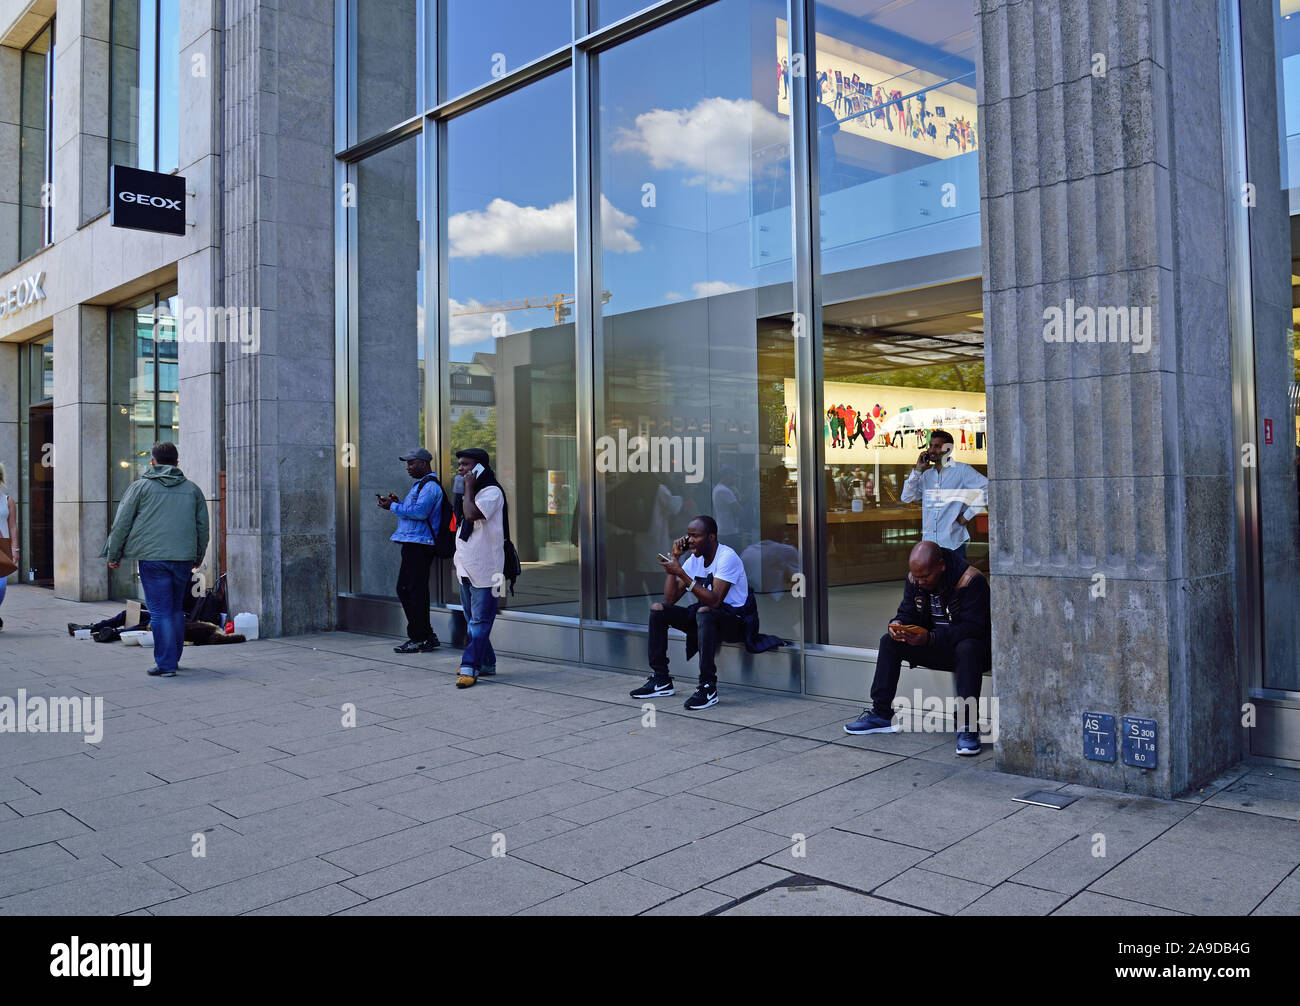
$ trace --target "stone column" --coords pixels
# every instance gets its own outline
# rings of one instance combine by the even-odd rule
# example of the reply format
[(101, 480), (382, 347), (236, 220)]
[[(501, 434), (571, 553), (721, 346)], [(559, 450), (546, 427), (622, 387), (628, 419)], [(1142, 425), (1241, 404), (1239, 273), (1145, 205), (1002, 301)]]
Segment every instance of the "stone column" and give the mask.
[(239, 344), (224, 345), (228, 565), (231, 609), (258, 612), (264, 634), (288, 634), (331, 628), (335, 623), (335, 499), (333, 247), (333, 7), (231, 0), (224, 4), (223, 258), (225, 307), (257, 309), (258, 352), (244, 352)]
[(108, 570), (99, 555), (108, 535), (107, 421), (108, 397), (108, 312), (104, 307), (74, 306), (57, 313), (54, 318), (54, 555), (56, 596), (80, 601), (99, 600), (108, 597)]
[(18, 50), (0, 45), (0, 274), (9, 270), (18, 260), (20, 118), (21, 72), (21, 54)]
[[(1227, 329), (1226, 198), (1220, 125), (1217, 7), (1209, 0), (1128, 0), (980, 0), (977, 21), (982, 68), (979, 80), (986, 374), (989, 395), (994, 684), (1000, 703), (1000, 769), (1169, 798), (1204, 780), (1241, 757), (1234, 601), (1232, 395)], [(1082, 714), (1087, 710), (1153, 718), (1159, 725), (1158, 766), (1152, 771), (1083, 759)], [(1051, 308), (1110, 326), (1130, 321), (1127, 342), (1052, 341)]]
[(77, 0), (60, 5), (56, 27), (55, 65), (53, 206), (55, 241), (64, 240), (107, 208), (108, 162), (108, 96), (110, 0)]

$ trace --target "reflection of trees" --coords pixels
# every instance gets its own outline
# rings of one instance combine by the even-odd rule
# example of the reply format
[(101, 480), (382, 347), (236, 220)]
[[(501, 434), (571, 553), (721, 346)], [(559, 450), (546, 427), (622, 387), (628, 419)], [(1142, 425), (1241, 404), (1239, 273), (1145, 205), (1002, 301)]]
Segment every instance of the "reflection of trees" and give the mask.
[(838, 382), (870, 384), (946, 390), (983, 392), (985, 388), (983, 362), (972, 362), (960, 364), (933, 366), (874, 373), (842, 375), (836, 374), (832, 379)]
[(451, 427), (451, 443), (454, 451), (472, 448), (485, 449), (496, 464), (496, 447), (497, 421), (494, 413), (487, 421), (480, 422), (472, 412), (465, 411)]

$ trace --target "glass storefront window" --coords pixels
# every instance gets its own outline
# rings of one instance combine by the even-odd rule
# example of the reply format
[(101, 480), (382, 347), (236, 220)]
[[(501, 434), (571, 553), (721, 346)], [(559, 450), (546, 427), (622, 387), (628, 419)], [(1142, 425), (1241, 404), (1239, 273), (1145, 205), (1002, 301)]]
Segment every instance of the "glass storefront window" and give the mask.
[(612, 24), (653, 5), (658, 0), (590, 0), (592, 24), (595, 28), (605, 27)]
[[(110, 520), (128, 486), (147, 470), (154, 443), (179, 441), (178, 346), (176, 332), (176, 293), (174, 288), (110, 311), (109, 370), (110, 374), (109, 431)], [(117, 598), (138, 596), (133, 563), (124, 563), (118, 570), (110, 572), (110, 595)]]
[(575, 296), (572, 110), (572, 74), (564, 70), (451, 120), (446, 126), (447, 192), (441, 230), (448, 261), (449, 376), (448, 448), (480, 447), (488, 451), (509, 502), (511, 533), (525, 571), (514, 596), (502, 600), (504, 608), (578, 616), (576, 355), (573, 317)]
[[(351, 588), (355, 593), (392, 597), (400, 564), (400, 546), (389, 540), (396, 528), (396, 517), (376, 506), (375, 496), (393, 493), (403, 499), (412, 485), (399, 456), (426, 444), (424, 333), (423, 329), (418, 140), (409, 139), (356, 164), (356, 281), (349, 291), (355, 303), (358, 372), (355, 391), (357, 416), (355, 465), (346, 468), (356, 485), (357, 571)], [(434, 469), (445, 486), (451, 486), (435, 457)]]
[(382, 132), (420, 112), (417, 58), (418, 27), (421, 7), (427, 3), (430, 10), (437, 0), (388, 0), (380, 4), (369, 0), (353, 0), (349, 3), (355, 58), (355, 79), (353, 83), (357, 120), (351, 142), (356, 142)]
[(454, 97), (493, 80), (569, 43), (572, 37), (573, 0), (535, 0), (522, 4), (514, 0), (437, 0), (441, 8), (443, 30), (439, 61), (442, 83), (439, 91), (443, 99)]
[(109, 162), (169, 173), (179, 169), (179, 0), (113, 0), (111, 15)]
[(21, 562), (18, 574), (22, 581), (39, 586), (53, 586), (53, 470), (54, 459), (53, 426), (53, 337), (46, 337), (20, 346), (19, 395), (19, 459), (18, 492)]
[[(904, 486), (935, 428), (952, 435), (955, 466), (944, 479), (976, 483), (987, 473), (989, 447), (984, 388), (974, 16), (966, 0), (924, 0), (902, 5), (881, 0), (826, 0), (815, 5), (816, 45), (812, 85), (818, 100), (817, 139), (822, 265), (823, 395), (825, 467), (828, 639), (829, 643), (874, 648), (900, 599), (910, 550), (921, 538), (925, 501)], [(976, 517), (967, 532), (966, 558), (988, 572), (987, 518)], [(789, 114), (788, 69), (783, 63), (774, 73), (777, 109)], [(773, 255), (789, 255), (789, 228), (765, 232)], [(786, 409), (793, 418), (796, 398), (791, 381)], [(784, 19), (776, 30), (784, 44)]]
[[(794, 375), (792, 263), (762, 249), (768, 231), (791, 232), (789, 126), (776, 109), (767, 67), (777, 62), (777, 24), (786, 4), (769, 0), (724, 0), (603, 52), (598, 58), (598, 256), (603, 307), (596, 335), (604, 361), (604, 383), (596, 413), (599, 540), (604, 550), (604, 617), (644, 626), (650, 603), (662, 597), (665, 576), (656, 558), (698, 513), (717, 519), (720, 542), (739, 552), (766, 631), (799, 638), (803, 603), (791, 593), (792, 576), (800, 570), (794, 467), (786, 457), (786, 396)], [(638, 452), (659, 463), (642, 464)]]
[(52, 173), (51, 129), (53, 120), (54, 54), (54, 22), (50, 21), (21, 53), (21, 98), (18, 257), (22, 259), (34, 254), (51, 241), (52, 221), (52, 200), (49, 196)]

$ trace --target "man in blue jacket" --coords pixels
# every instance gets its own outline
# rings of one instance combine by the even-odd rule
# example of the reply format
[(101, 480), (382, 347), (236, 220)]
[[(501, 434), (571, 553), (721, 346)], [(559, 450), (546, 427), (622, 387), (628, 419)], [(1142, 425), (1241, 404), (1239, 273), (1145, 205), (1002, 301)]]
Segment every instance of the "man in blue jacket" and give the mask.
[(844, 731), (856, 735), (899, 731), (901, 725), (893, 723), (893, 704), (902, 662), (955, 673), (958, 699), (957, 754), (968, 756), (981, 753), (977, 724), (971, 714), (977, 707), (984, 673), (991, 668), (991, 626), (989, 585), (983, 574), (958, 554), (931, 541), (922, 541), (911, 552), (903, 599), (880, 644), (871, 691), (872, 705), (855, 721), (844, 726)]
[(429, 620), (429, 574), (435, 555), (435, 529), (441, 513), (443, 493), (436, 477), (431, 472), (432, 455), (425, 448), (419, 448), (398, 459), (406, 463), (407, 473), (415, 483), (401, 502), (396, 495), (377, 496), (378, 505), (399, 517), (398, 526), (390, 540), (401, 544), (401, 564), (395, 591), (407, 618), (407, 642), (394, 648), (397, 653), (429, 652), (441, 645)]

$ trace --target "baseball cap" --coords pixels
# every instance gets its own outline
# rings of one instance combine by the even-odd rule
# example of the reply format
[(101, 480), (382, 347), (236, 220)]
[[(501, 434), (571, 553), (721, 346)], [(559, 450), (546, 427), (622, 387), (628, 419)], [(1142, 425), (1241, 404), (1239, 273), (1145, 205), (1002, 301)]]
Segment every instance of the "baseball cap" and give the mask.
[(432, 462), (432, 456), (430, 452), (423, 448), (418, 448), (400, 457), (399, 460), (406, 461), (419, 460), (427, 462)]

